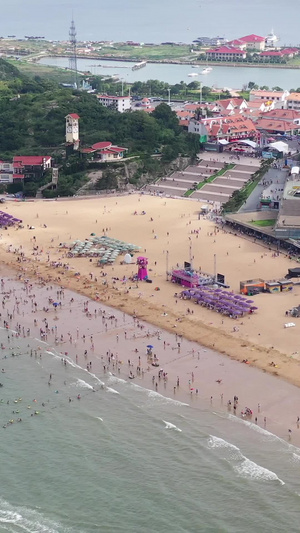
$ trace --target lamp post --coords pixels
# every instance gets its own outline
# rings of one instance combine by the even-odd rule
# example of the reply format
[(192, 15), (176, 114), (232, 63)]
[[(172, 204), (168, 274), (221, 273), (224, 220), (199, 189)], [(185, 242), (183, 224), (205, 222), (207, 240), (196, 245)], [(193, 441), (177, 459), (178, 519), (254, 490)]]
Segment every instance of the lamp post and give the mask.
[(169, 252), (167, 249), (166, 254), (166, 281), (168, 281), (169, 269)]
[(217, 265), (216, 258), (216, 254), (214, 254), (214, 280), (216, 283), (217, 279)]
[(170, 105), (170, 95), (171, 89), (170, 88), (166, 89), (168, 90), (168, 105)]

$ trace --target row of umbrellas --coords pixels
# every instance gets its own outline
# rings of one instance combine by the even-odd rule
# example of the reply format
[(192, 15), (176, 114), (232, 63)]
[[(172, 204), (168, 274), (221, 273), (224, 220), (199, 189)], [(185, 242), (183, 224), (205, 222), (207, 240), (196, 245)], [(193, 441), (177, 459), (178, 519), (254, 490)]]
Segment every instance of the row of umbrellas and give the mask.
[[(109, 237), (105, 236), (97, 237), (93, 232), (90, 238), (83, 241), (79, 240), (73, 241), (69, 246), (70, 250), (68, 255), (71, 257), (101, 257), (99, 264), (113, 263), (120, 253), (121, 254), (130, 252), (132, 253), (137, 251), (140, 249), (137, 245)], [(62, 246), (66, 246), (64, 243)]]
[(0, 226), (8, 226), (21, 223), (23, 221), (5, 212), (1, 211), (0, 212)]
[(203, 286), (195, 289), (185, 290), (181, 292), (181, 297), (184, 299), (193, 299), (197, 304), (205, 306), (211, 309), (226, 315), (241, 316), (246, 313), (251, 313), (258, 309), (253, 304), (253, 300), (246, 299), (245, 297), (217, 288)]

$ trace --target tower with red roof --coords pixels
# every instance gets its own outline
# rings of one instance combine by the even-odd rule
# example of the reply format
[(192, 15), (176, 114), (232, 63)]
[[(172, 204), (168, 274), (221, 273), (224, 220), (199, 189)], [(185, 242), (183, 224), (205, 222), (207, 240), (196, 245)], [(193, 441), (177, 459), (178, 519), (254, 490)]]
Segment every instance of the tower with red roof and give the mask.
[(74, 113), (70, 113), (65, 117), (66, 121), (66, 144), (69, 145), (73, 145), (73, 150), (78, 150), (80, 141), (79, 138), (79, 120), (80, 118), (78, 114)]

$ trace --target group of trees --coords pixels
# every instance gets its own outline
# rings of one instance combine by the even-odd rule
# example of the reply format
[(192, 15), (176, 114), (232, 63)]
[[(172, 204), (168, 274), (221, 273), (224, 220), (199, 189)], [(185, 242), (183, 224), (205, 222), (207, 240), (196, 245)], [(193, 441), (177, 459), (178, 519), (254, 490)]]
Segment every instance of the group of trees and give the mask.
[[(17, 69), (0, 60), (0, 159), (11, 159), (13, 155), (52, 155), (56, 163), (60, 165), (60, 177), (57, 195), (74, 194), (83, 181), (88, 167), (88, 161), (81, 159), (79, 154), (71, 161), (65, 159), (65, 116), (71, 112), (79, 115), (81, 145), (88, 146), (101, 141), (108, 141), (128, 148), (128, 155), (139, 155), (147, 166), (152, 169), (151, 154), (161, 152), (161, 162), (153, 164), (155, 166), (170, 162), (180, 154), (194, 156), (199, 148), (194, 136), (183, 131), (180, 127), (176, 115), (167, 104), (161, 103), (150, 115), (141, 111), (135, 111), (121, 114), (115, 111), (101, 106), (94, 95), (83, 92), (59, 87), (56, 83), (36, 77), (31, 79), (21, 75)], [(25, 190), (29, 194), (33, 194), (35, 190), (50, 178), (46, 176), (43, 182), (26, 184)], [(156, 90), (165, 91), (165, 85), (157, 81)], [(1, 92), (1, 83), (5, 89)], [(44, 194), (51, 195), (51, 191)]]

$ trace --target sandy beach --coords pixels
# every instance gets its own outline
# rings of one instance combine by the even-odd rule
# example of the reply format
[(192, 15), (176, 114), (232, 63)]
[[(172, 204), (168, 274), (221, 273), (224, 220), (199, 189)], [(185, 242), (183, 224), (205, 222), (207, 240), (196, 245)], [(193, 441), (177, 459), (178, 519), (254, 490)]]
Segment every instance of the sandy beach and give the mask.
[[(198, 218), (199, 208), (203, 203), (135, 194), (130, 196), (88, 199), (69, 199), (57, 201), (7, 202), (4, 207), (7, 212), (23, 220), (24, 229), (10, 228), (1, 232), (1, 259), (4, 264), (21, 269), (26, 276), (32, 275), (54, 280), (65, 287), (124, 311), (156, 326), (177, 334), (238, 360), (248, 359), (251, 365), (281, 377), (296, 385), (300, 386), (298, 331), (299, 326), (295, 318), (296, 327), (285, 329), (285, 311), (299, 304), (300, 290), (297, 285), (291, 293), (271, 294), (261, 294), (254, 297), (258, 310), (255, 314), (236, 321), (174, 297), (181, 289), (166, 280), (166, 264), (167, 250), (169, 267), (181, 264), (192, 255), (194, 267), (206, 272), (213, 272), (214, 254), (217, 261), (217, 271), (224, 274), (231, 290), (238, 292), (240, 280), (258, 278), (269, 279), (282, 278), (295, 263), (283, 255), (273, 258), (273, 252), (256, 243), (224, 232), (206, 217)], [(92, 232), (99, 236), (105, 234), (140, 246), (140, 253), (149, 258), (149, 276), (153, 280), (153, 284), (120, 281), (124, 276), (128, 278), (138, 270), (135, 264), (121, 265), (121, 255), (113, 266), (97, 267), (94, 258), (91, 263), (89, 258), (66, 258), (65, 251), (59, 248), (59, 243), (88, 238)], [(49, 264), (53, 262), (68, 264), (68, 268), (54, 268)], [(187, 308), (192, 305), (193, 314), (187, 314)], [(20, 251), (24, 254), (20, 263)], [(276, 368), (269, 365), (275, 361)], [(80, 271), (80, 277), (73, 275)]]
[[(266, 434), (270, 432), (295, 445), (300, 446), (300, 435), (295, 408), (298, 400), (298, 388), (281, 380), (274, 381), (274, 377), (223, 356), (194, 342), (188, 341), (174, 332), (170, 333), (152, 326), (144, 321), (94, 301), (88, 300), (83, 296), (53, 284), (46, 284), (42, 281), (22, 281), (20, 274), (15, 278), (6, 278), (4, 269), (1, 273), (2, 313), (3, 325), (7, 330), (1, 344), (2, 356), (2, 367), (5, 372), (5, 357), (10, 357), (10, 349), (17, 352), (18, 337), (37, 339), (37, 348), (31, 351), (31, 356), (43, 363), (44, 358), (57, 357), (63, 366), (76, 365), (98, 380), (95, 390), (104, 388), (109, 392), (116, 392), (113, 386), (122, 380), (152, 392), (154, 398), (163, 395), (179, 403), (189, 404), (192, 408), (202, 410), (210, 410), (222, 417), (230, 417), (234, 423), (247, 423), (252, 429)], [(55, 390), (60, 380), (58, 375), (50, 373), (48, 385)], [(246, 407), (252, 410), (252, 416), (243, 416)], [(76, 401), (77, 392), (69, 401)], [(235, 405), (234, 396), (239, 399)]]

